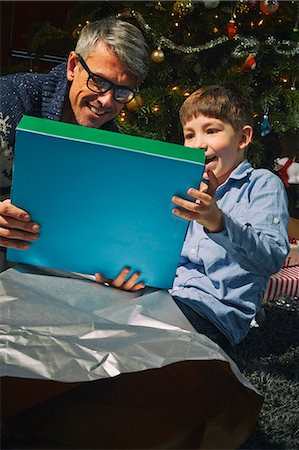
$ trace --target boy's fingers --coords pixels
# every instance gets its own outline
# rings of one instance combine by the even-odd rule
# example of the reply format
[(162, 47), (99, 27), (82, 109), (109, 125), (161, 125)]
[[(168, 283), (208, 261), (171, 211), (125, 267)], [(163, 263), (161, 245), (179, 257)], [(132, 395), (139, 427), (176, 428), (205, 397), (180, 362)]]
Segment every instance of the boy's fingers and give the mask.
[(131, 291), (135, 291), (134, 292), (138, 290), (143, 289), (145, 288), (145, 284), (142, 282), (140, 282), (136, 284), (131, 290)]
[(137, 290), (141, 288), (141, 287), (136, 288), (136, 286), (140, 285), (140, 286), (144, 287), (144, 284), (141, 282), (137, 284), (136, 283), (139, 277), (140, 277), (140, 273), (136, 272), (123, 284), (122, 288), (126, 290)]
[(196, 219), (195, 214), (195, 213), (190, 211), (178, 209), (174, 209), (173, 208), (172, 213), (178, 216), (187, 220), (191, 220), (191, 221)]
[(127, 281), (125, 281), (130, 271), (130, 268), (126, 267), (120, 273), (114, 280), (108, 280), (100, 273), (95, 273), (95, 279), (97, 283), (106, 285), (128, 291), (136, 291), (144, 288), (145, 286), (143, 282), (136, 283), (136, 282), (140, 276), (139, 272), (135, 272)]
[(111, 285), (118, 288), (122, 287), (125, 282), (126, 279), (130, 271), (130, 268), (127, 267), (123, 269), (122, 270), (116, 278), (112, 281)]
[(208, 171), (207, 174), (209, 178), (209, 183), (208, 194), (214, 197), (216, 190), (219, 185), (218, 179), (212, 171)]

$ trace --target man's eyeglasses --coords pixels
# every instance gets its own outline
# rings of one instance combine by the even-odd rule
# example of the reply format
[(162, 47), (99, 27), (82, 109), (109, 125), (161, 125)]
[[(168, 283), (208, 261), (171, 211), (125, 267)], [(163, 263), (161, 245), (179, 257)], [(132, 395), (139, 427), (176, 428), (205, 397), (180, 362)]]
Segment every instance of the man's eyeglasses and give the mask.
[(131, 101), (138, 93), (138, 88), (132, 89), (123, 86), (119, 86), (114, 84), (108, 80), (100, 76), (93, 73), (89, 68), (81, 56), (78, 54), (79, 61), (82, 66), (88, 73), (87, 86), (90, 90), (99, 94), (102, 95), (106, 93), (110, 90), (114, 91), (113, 92), (113, 98), (118, 102), (123, 103), (127, 103)]

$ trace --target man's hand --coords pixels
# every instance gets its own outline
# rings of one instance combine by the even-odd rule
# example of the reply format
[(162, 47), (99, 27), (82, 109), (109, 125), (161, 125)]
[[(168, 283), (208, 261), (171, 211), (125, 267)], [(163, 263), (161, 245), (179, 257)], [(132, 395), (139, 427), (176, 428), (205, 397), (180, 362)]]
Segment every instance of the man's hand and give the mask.
[(127, 280), (126, 278), (130, 272), (130, 268), (126, 267), (119, 274), (114, 280), (105, 279), (101, 273), (96, 273), (95, 276), (97, 282), (101, 284), (105, 284), (112, 287), (127, 291), (137, 291), (144, 288), (145, 286), (143, 282), (136, 282), (141, 275), (137, 272), (133, 273)]
[(174, 196), (171, 200), (180, 207), (172, 210), (173, 214), (188, 220), (195, 220), (206, 228), (210, 232), (219, 232), (224, 230), (224, 220), (222, 211), (218, 207), (215, 200), (215, 193), (218, 186), (218, 181), (213, 172), (208, 171), (209, 183), (208, 187), (206, 183), (202, 182), (199, 189), (190, 188), (187, 193), (197, 201), (195, 203), (181, 198), (182, 197)]
[(22, 250), (26, 250), (30, 247), (30, 243), (26, 241), (33, 241), (37, 240), (39, 236), (38, 233), (40, 228), (38, 224), (31, 221), (30, 215), (25, 211), (13, 205), (9, 199), (0, 203), (0, 246), (8, 248), (14, 248)]

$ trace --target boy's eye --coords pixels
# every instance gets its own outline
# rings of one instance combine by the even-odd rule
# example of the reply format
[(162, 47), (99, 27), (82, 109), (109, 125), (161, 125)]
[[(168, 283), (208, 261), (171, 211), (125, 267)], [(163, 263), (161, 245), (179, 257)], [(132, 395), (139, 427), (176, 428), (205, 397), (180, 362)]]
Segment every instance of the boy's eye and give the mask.
[(191, 133), (188, 133), (184, 135), (184, 139), (187, 140), (191, 139), (195, 136)]
[(213, 134), (217, 133), (218, 130), (216, 129), (208, 129), (207, 132), (207, 134)]

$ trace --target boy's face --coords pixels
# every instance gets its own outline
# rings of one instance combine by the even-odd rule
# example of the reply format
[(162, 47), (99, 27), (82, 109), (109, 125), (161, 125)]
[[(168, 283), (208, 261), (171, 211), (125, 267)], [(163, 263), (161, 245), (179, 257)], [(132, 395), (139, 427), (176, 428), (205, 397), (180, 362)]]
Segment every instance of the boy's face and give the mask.
[(221, 185), (238, 165), (244, 158), (244, 151), (250, 141), (252, 134), (252, 127), (246, 126), (239, 132), (235, 131), (230, 124), (221, 120), (200, 115), (189, 120), (183, 127), (184, 139), (184, 144), (186, 147), (201, 148), (205, 148), (206, 162), (204, 178), (208, 170), (212, 170)]

